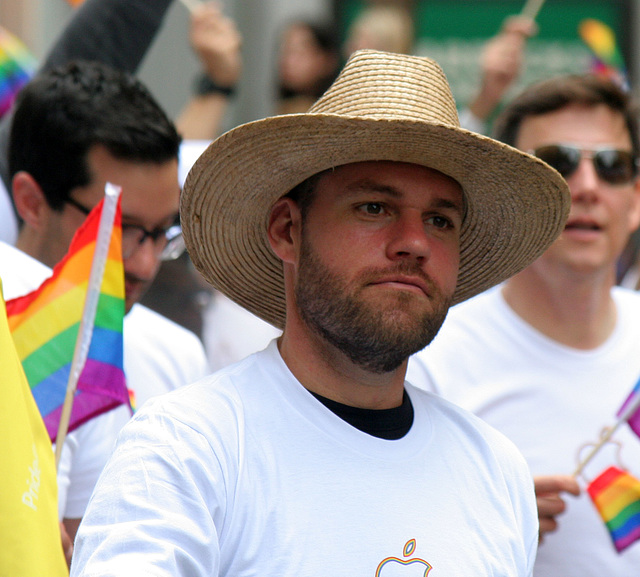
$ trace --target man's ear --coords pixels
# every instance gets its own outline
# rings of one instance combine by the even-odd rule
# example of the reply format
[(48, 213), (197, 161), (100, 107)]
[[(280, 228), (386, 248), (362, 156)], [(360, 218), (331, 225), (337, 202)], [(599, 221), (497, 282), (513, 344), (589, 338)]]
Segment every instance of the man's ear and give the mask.
[(628, 216), (630, 224), (630, 228), (629, 233), (632, 234), (640, 225), (640, 177), (636, 177), (634, 184), (633, 198), (632, 201)]
[(292, 199), (287, 197), (283, 197), (276, 202), (273, 206), (270, 214), (267, 233), (270, 245), (275, 254), (285, 263), (296, 264), (301, 236), (301, 214), (297, 203)]
[(15, 174), (12, 181), (12, 192), (14, 204), (21, 219), (32, 228), (36, 229), (40, 229), (45, 221), (47, 215), (51, 209), (41, 188), (34, 178), (27, 172), (22, 171)]

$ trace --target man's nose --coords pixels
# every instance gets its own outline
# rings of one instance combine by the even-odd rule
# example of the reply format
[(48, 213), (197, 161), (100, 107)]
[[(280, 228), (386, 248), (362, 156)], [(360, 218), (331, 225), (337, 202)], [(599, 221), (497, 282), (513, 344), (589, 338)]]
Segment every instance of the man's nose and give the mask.
[(396, 221), (391, 225), (390, 238), (388, 245), (388, 258), (394, 260), (400, 258), (416, 258), (421, 260), (429, 257), (431, 249), (430, 240), (423, 218), (421, 214), (411, 212), (398, 217)]

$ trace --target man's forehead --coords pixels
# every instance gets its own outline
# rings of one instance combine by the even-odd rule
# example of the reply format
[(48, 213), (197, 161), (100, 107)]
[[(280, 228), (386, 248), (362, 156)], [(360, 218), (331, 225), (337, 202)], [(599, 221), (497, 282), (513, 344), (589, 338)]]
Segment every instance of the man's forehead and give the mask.
[(447, 186), (452, 185), (459, 191), (464, 203), (464, 192), (461, 185), (452, 177), (433, 168), (418, 164), (393, 161), (366, 161), (344, 164), (315, 175), (319, 183), (332, 177), (348, 182), (347, 191), (371, 190), (395, 196), (400, 195), (400, 190), (395, 186), (399, 178), (404, 178), (408, 175), (419, 180), (424, 177), (424, 181), (444, 183), (448, 183)]

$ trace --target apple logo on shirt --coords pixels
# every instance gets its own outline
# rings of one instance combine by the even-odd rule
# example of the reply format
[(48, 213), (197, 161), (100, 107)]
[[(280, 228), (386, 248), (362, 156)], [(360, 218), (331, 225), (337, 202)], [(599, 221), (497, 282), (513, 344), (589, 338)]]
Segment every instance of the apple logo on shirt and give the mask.
[(417, 558), (408, 559), (415, 551), (416, 545), (416, 539), (411, 539), (404, 545), (403, 555), (404, 559), (393, 557), (388, 557), (381, 562), (376, 570), (375, 577), (426, 577), (432, 568), (431, 565), (422, 559)]

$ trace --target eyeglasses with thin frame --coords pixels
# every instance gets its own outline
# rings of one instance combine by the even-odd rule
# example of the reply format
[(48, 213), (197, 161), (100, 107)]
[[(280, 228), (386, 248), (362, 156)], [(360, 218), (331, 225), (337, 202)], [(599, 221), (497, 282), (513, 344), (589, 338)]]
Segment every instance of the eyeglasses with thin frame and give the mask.
[(576, 172), (582, 158), (587, 158), (592, 160), (596, 173), (601, 180), (613, 185), (621, 185), (630, 183), (636, 176), (638, 172), (638, 162), (631, 151), (615, 149), (610, 147), (602, 147), (590, 149), (580, 147), (570, 144), (550, 144), (528, 151), (554, 168), (566, 179)]
[[(185, 246), (180, 225), (175, 223), (166, 228), (156, 228), (152, 232), (139, 225), (127, 224), (122, 224), (122, 252), (123, 260), (130, 258), (141, 245), (145, 242), (147, 238), (150, 238), (161, 261), (168, 261), (177, 259), (185, 250)], [(70, 197), (64, 201), (69, 204), (81, 212), (86, 216), (92, 210)]]

